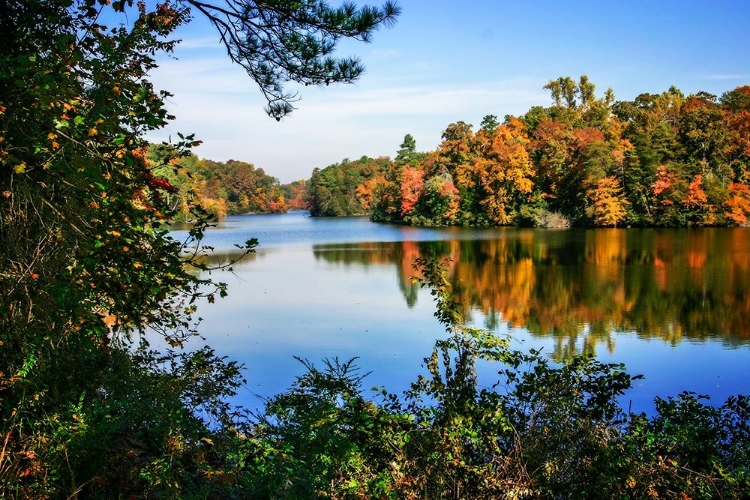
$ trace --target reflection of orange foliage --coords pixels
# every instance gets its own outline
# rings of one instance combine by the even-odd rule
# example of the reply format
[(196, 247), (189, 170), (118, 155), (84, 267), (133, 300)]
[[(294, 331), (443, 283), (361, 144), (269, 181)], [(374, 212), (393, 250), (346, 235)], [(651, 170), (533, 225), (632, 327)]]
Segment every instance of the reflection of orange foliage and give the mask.
[(736, 277), (742, 279), (743, 275), (748, 273), (750, 269), (750, 243), (748, 239), (746, 230), (735, 230), (731, 232), (731, 243), (730, 247), (731, 251), (731, 265), (736, 271), (731, 274), (732, 277)]
[(701, 268), (705, 265), (707, 256), (706, 257), (705, 248), (691, 248), (686, 253), (688, 265), (691, 269)]
[(401, 274), (406, 280), (410, 280), (412, 277), (421, 278), (423, 277), (420, 271), (413, 267), (417, 259), (422, 256), (417, 242), (411, 241), (405, 241), (401, 243), (402, 249), (400, 265)]
[(690, 275), (692, 282), (697, 286), (702, 286), (705, 279), (705, 271), (704, 267), (706, 263), (709, 244), (705, 236), (705, 232), (690, 233), (689, 243), (685, 251), (685, 259)]
[[(612, 349), (611, 331), (635, 331), (646, 338), (657, 337), (674, 344), (684, 338), (720, 337), (732, 342), (750, 339), (750, 243), (746, 230), (737, 228), (687, 231), (634, 231), (614, 229), (587, 231), (585, 238), (572, 245), (556, 246), (548, 233), (511, 229), (502, 232), (497, 239), (475, 241), (403, 242), (384, 252), (383, 244), (362, 244), (362, 250), (371, 260), (386, 253), (399, 267), (401, 279), (406, 282), (418, 273), (411, 266), (423, 251), (437, 252), (438, 259), (451, 258), (446, 272), (465, 317), (478, 310), (485, 315), (498, 315), (508, 326), (529, 328), (535, 334), (553, 335), (566, 345), (582, 345), (590, 351), (600, 342)], [(696, 306), (696, 297), (704, 301), (705, 306)]]
[(654, 260), (654, 268), (655, 282), (659, 290), (665, 291), (667, 287), (668, 278), (667, 273), (667, 266), (661, 258), (657, 256)]
[(616, 281), (621, 277), (625, 261), (626, 243), (626, 231), (617, 229), (601, 229), (593, 232), (593, 241), (587, 245), (590, 249), (587, 254), (587, 262), (594, 262), (597, 275), (598, 281)]

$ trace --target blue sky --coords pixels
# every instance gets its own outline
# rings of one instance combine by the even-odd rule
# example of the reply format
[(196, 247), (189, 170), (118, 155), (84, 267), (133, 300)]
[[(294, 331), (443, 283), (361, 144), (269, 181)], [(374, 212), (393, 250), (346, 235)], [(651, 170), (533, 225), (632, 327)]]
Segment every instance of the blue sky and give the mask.
[(435, 150), (445, 126), (460, 119), (477, 127), (484, 115), (521, 115), (533, 105), (550, 105), (551, 99), (542, 86), (555, 77), (588, 75), (600, 96), (610, 86), (619, 100), (631, 100), (641, 93), (659, 93), (674, 85), (687, 94), (704, 90), (718, 95), (750, 81), (750, 1), (601, 1), (579, 2), (547, 1), (526, 2), (498, 0), (491, 1), (401, 0), (402, 13), (394, 28), (378, 30), (370, 44), (347, 42), (340, 44), (340, 55), (358, 55), (368, 70), (356, 84), (301, 89), (297, 110), (278, 124), (263, 112), (265, 100), (241, 67), (231, 64), (211, 27), (196, 14), (194, 21), (176, 34), (183, 39), (173, 59), (163, 58), (151, 78), (157, 87), (174, 93), (167, 106), (176, 119), (166, 129), (149, 137), (153, 140), (164, 140), (178, 132), (193, 133), (205, 143), (194, 151), (198, 156), (220, 161), (231, 159), (249, 161), (284, 182), (308, 178), (315, 167), (321, 168), (346, 158), (393, 156), (406, 133), (414, 135), (419, 150)]

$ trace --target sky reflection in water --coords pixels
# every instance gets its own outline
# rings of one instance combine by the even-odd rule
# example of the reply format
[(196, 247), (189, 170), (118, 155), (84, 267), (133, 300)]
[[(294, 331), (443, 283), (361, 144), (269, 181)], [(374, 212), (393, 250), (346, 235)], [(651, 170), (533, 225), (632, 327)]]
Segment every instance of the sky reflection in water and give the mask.
[[(260, 241), (257, 254), (234, 266), (234, 274), (220, 273), (214, 277), (229, 284), (229, 296), (213, 305), (202, 305), (199, 312), (204, 319), (200, 331), (219, 352), (246, 364), (248, 384), (237, 400), (254, 408), (260, 401), (253, 395), (269, 396), (284, 390), (303, 369), (293, 355), (317, 362), (327, 357), (350, 358), (357, 355), (363, 371), (373, 371), (365, 382), (400, 393), (423, 369), (420, 364), (444, 329), (436, 320), (430, 294), (412, 282), (414, 259), (429, 254), (451, 259), (447, 270), (468, 321), (513, 337), (516, 347), (539, 348), (557, 360), (576, 352), (590, 352), (605, 362), (624, 362), (630, 373), (646, 375), (623, 400), (635, 410), (651, 410), (653, 397), (674, 395), (686, 389), (711, 396), (716, 403), (733, 394), (750, 392), (750, 229), (643, 230), (639, 229), (549, 231), (505, 228), (482, 230), (458, 228), (427, 229), (375, 224), (361, 218), (313, 219), (300, 212), (282, 215), (229, 217), (207, 233), (206, 243), (216, 247), (216, 261), (230, 257), (233, 245), (256, 236)], [(491, 383), (495, 367), (483, 366), (481, 380)]]

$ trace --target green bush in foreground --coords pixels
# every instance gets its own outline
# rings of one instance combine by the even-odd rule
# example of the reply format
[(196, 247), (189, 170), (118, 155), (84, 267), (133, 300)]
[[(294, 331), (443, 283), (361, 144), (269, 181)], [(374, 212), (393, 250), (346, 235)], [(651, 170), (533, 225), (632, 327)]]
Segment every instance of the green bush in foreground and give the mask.
[[(201, 244), (210, 206), (175, 207), (177, 188), (170, 181), (179, 171), (179, 160), (201, 142), (183, 134), (150, 162), (147, 135), (166, 126), (172, 118), (167, 111), (168, 92), (156, 90), (149, 80), (159, 57), (169, 56), (176, 44), (173, 32), (196, 15), (207, 16), (226, 45), (231, 59), (245, 68), (268, 101), (268, 113), (278, 120), (291, 110), (296, 96), (284, 89), (289, 82), (317, 85), (354, 82), (365, 69), (355, 57), (335, 57), (336, 42), (348, 38), (368, 41), (377, 27), (392, 24), (400, 10), (393, 2), (380, 7), (330, 7), (324, 0), (276, 1), (230, 0), (223, 2), (188, 0), (0, 0), (0, 339), (0, 499), (196, 498), (244, 496), (235, 484), (236, 464), (229, 461), (221, 429), (229, 428), (233, 411), (224, 401), (241, 382), (238, 366), (215, 355), (208, 347), (190, 353), (183, 343), (196, 335), (195, 301), (225, 295), (225, 285), (207, 276), (206, 247)], [(195, 222), (184, 242), (171, 238), (168, 226), (179, 215)], [(251, 252), (257, 241), (250, 240), (238, 248), (241, 254)], [(152, 351), (148, 342), (157, 342), (165, 347)]]
[[(714, 498), (744, 498), (750, 491), (750, 400), (744, 396), (731, 398), (718, 409), (702, 402), (704, 398), (691, 393), (656, 401), (656, 415), (625, 413), (616, 400), (630, 387), (633, 379), (621, 365), (603, 364), (590, 358), (577, 357), (557, 367), (538, 352), (523, 353), (509, 349), (506, 342), (483, 330), (461, 327), (439, 265), (424, 260), (422, 270), (439, 306), (436, 314), (447, 327), (448, 338), (438, 341), (425, 363), (427, 374), (418, 378), (402, 398), (380, 389), (374, 401), (365, 396), (355, 362), (326, 361), (322, 370), (305, 361), (306, 372), (284, 393), (268, 400), (265, 411), (246, 427), (238, 442), (243, 471), (239, 479), (246, 495), (255, 498)], [(476, 363), (491, 362), (499, 367), (498, 378), (492, 386), (478, 380)]]

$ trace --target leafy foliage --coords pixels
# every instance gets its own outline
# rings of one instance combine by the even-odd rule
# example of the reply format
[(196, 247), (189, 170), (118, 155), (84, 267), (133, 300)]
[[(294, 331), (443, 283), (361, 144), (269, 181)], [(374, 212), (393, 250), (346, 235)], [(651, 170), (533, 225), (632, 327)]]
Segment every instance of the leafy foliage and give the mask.
[[(147, 79), (158, 54), (172, 51), (171, 32), (190, 20), (191, 8), (213, 16), (226, 7), (234, 22), (221, 33), (233, 57), (255, 62), (251, 71), (271, 100), (271, 111), (277, 118), (288, 94), (269, 95), (290, 78), (311, 83), (351, 81), (362, 71), (352, 60), (330, 65), (328, 57), (340, 37), (368, 38), (377, 25), (390, 23), (398, 12), (397, 6), (331, 9), (323, 2), (229, 2), (219, 6), (191, 0), (166, 1), (153, 4), (128, 0), (11, 0), (0, 4), (0, 204), (0, 403), (0, 496), (4, 498), (231, 498), (234, 466), (226, 444), (235, 443), (230, 424), (239, 413), (224, 402), (242, 382), (239, 366), (215, 355), (210, 348), (187, 351), (184, 342), (196, 335), (196, 303), (226, 295), (226, 285), (212, 280), (204, 256), (209, 249), (200, 243), (211, 215), (222, 212), (217, 200), (244, 208), (240, 192), (216, 193), (217, 204), (203, 206), (179, 188), (199, 194), (215, 180), (204, 170), (203, 179), (179, 177), (180, 162), (196, 162), (188, 151), (201, 143), (189, 135), (157, 152), (143, 138), (147, 132), (164, 126), (170, 118), (164, 106), (169, 93), (155, 90)], [(225, 175), (252, 192), (247, 206), (281, 203), (274, 193), (258, 193), (258, 183), (281, 196), (276, 182), (249, 164), (228, 161)], [(173, 240), (166, 227), (179, 214), (194, 221), (186, 241)], [(256, 239), (238, 245), (240, 256), (253, 251)]]
[(338, 58), (332, 57), (336, 44), (342, 37), (368, 42), (377, 27), (392, 25), (401, 10), (395, 2), (387, 1), (382, 8), (367, 6), (358, 8), (354, 3), (348, 2), (337, 8), (332, 8), (323, 0), (314, 0), (262, 2), (255, 0), (229, 0), (224, 6), (198, 0), (183, 0), (207, 17), (220, 34), (232, 61), (242, 66), (256, 83), (268, 102), (267, 113), (278, 120), (293, 110), (292, 103), (297, 100), (297, 94), (284, 90), (287, 82), (319, 86), (337, 82), (352, 83), (365, 71), (363, 65), (356, 57)]
[(252, 213), (282, 213), (288, 211), (287, 195), (298, 198), (292, 205), (297, 209), (304, 208), (299, 191), (295, 193), (294, 188), (281, 185), (277, 179), (266, 174), (262, 168), (256, 168), (253, 164), (234, 160), (219, 162), (199, 158), (193, 153), (180, 156), (169, 145), (150, 145), (148, 157), (155, 167), (154, 174), (167, 180), (174, 189), (173, 193), (166, 194), (168, 204), (176, 213), (173, 220), (180, 221), (190, 220), (191, 206), (198, 205), (213, 218), (229, 215)]
[(520, 117), (507, 116), (501, 124), (494, 115), (485, 116), (478, 131), (474, 132), (471, 125), (461, 121), (448, 125), (435, 152), (416, 153), (414, 138), (407, 134), (395, 159), (382, 173), (348, 189), (365, 197), (373, 220), (418, 225), (531, 225), (539, 227), (596, 226), (705, 226), (746, 225), (749, 212), (740, 192), (748, 185), (748, 129), (747, 85), (726, 93), (721, 98), (702, 92), (686, 97), (675, 86), (660, 94), (641, 94), (634, 100), (616, 102), (611, 88), (597, 98), (594, 84), (584, 75), (577, 82), (568, 76), (551, 81), (544, 87), (552, 93), (553, 105), (547, 108), (536, 106)]
[[(428, 257), (418, 263), (422, 284), (429, 287), (437, 303), (436, 317), (447, 327), (447, 337), (437, 341), (431, 354), (423, 360), (425, 373), (400, 397), (378, 387), (371, 401), (363, 395), (362, 379), (353, 360), (343, 363), (338, 360), (326, 360), (324, 371), (305, 361), (306, 373), (300, 376), (289, 391), (269, 400), (265, 411), (249, 424), (244, 445), (247, 457), (253, 457), (246, 470), (247, 491), (259, 498), (508, 498), (741, 498), (748, 490), (750, 400), (744, 396), (731, 398), (719, 408), (702, 403), (703, 397), (688, 393), (657, 402), (657, 413), (652, 417), (624, 412), (618, 401), (634, 380), (621, 365), (600, 363), (587, 356), (576, 356), (562, 364), (553, 364), (539, 352), (524, 353), (510, 349), (507, 341), (481, 329), (465, 328), (442, 264)], [(498, 368), (496, 381), (481, 380), (476, 369), (481, 362)]]
[(339, 216), (364, 215), (370, 212), (373, 195), (370, 190), (371, 183), (381, 175), (386, 165), (390, 163), (390, 159), (384, 158), (372, 159), (364, 156), (358, 160), (352, 161), (345, 159), (337, 164), (331, 165), (322, 170), (315, 169), (307, 185), (307, 196), (310, 214), (314, 216)]

